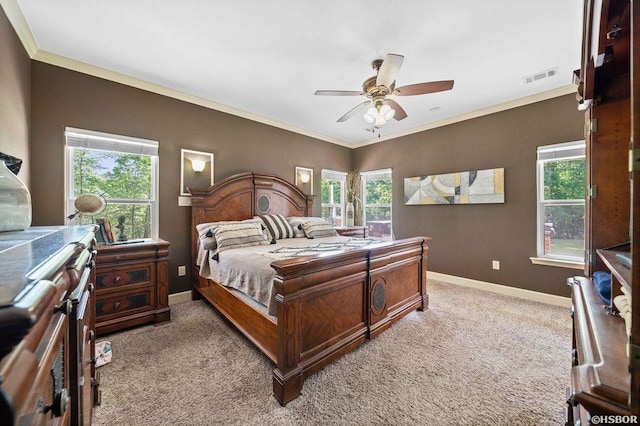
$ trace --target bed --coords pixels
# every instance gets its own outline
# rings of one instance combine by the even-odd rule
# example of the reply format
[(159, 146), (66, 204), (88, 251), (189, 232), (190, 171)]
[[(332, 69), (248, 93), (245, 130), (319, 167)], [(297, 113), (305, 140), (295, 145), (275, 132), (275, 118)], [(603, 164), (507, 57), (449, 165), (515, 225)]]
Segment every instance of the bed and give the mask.
[(250, 172), (232, 176), (206, 189), (190, 189), (192, 200), (191, 248), (192, 252), (192, 299), (204, 298), (221, 314), (261, 350), (275, 365), (273, 373), (273, 394), (280, 404), (284, 405), (300, 395), (305, 378), (366, 341), (379, 335), (396, 321), (414, 310), (428, 309), (426, 282), (428, 237), (414, 237), (395, 241), (381, 242), (354, 249), (272, 261), (270, 265), (275, 272), (273, 283), (274, 316), (239, 292), (200, 275), (198, 266), (199, 242), (198, 225), (212, 222), (245, 220), (261, 215), (280, 214), (286, 217), (297, 216), (305, 217), (312, 216), (313, 196), (306, 195), (296, 186), (277, 176)]

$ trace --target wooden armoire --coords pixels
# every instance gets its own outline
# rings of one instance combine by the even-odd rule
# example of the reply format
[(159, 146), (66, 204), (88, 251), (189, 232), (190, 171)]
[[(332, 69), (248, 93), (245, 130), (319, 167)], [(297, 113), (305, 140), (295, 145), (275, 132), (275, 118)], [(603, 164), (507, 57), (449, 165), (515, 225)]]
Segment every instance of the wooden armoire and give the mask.
[[(640, 141), (640, 2), (628, 0), (585, 0), (581, 70), (576, 71), (578, 108), (585, 112), (585, 128), (587, 176), (585, 276), (571, 278), (573, 309), (573, 362), (567, 396), (566, 424), (624, 423), (632, 421), (635, 415), (640, 420)], [(631, 309), (628, 314), (618, 308), (615, 303), (605, 304), (597, 293), (591, 278), (596, 271), (611, 272), (611, 298), (626, 294)], [(624, 257), (631, 258), (631, 266), (625, 266)]]

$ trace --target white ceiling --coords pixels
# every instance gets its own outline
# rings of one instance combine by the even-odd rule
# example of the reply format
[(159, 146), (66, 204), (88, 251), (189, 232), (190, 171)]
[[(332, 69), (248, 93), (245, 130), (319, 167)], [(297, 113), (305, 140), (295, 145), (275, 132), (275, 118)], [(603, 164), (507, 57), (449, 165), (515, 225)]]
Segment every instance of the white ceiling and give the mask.
[[(334, 1), (274, 0), (266, 1), (156, 0), (0, 0), (15, 27), (22, 20), (21, 38), (33, 37), (32, 58), (77, 68), (83, 63), (81, 70), (153, 90), (347, 146), (360, 146), (515, 105), (572, 92), (572, 70), (579, 68), (582, 25), (582, 0), (488, 0), (413, 0), (393, 1), (371, 0)], [(381, 138), (365, 130), (368, 125), (359, 115), (341, 124), (335, 121), (366, 98), (313, 96), (316, 89), (360, 90), (364, 80), (374, 74), (369, 62), (388, 53), (404, 54), (405, 60), (397, 80), (398, 86), (436, 80), (456, 80), (452, 91), (409, 97), (393, 97), (407, 112), (408, 118), (400, 122), (393, 120), (381, 129)], [(558, 75), (524, 85), (523, 77), (557, 67)]]

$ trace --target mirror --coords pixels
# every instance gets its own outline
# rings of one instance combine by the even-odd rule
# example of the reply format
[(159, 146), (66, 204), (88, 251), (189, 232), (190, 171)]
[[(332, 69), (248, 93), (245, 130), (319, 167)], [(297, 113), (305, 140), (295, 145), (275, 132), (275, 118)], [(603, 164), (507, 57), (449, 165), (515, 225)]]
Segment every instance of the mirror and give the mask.
[(309, 168), (299, 167), (295, 167), (295, 184), (302, 189), (305, 194), (313, 195), (313, 169)]
[(187, 188), (207, 188), (214, 184), (214, 155), (211, 153), (185, 149), (181, 149), (181, 186), (180, 195), (190, 195)]

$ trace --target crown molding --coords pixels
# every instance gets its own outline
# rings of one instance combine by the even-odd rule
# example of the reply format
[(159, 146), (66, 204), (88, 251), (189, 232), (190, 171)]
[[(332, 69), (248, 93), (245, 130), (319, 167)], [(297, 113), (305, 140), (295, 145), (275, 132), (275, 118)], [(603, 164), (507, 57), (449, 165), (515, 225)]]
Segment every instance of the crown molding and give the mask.
[(353, 149), (377, 143), (401, 138), (401, 137), (483, 116), (576, 92), (577, 86), (572, 84), (555, 89), (506, 102), (430, 123), (410, 129), (357, 143), (351, 143), (290, 124), (245, 111), (204, 98), (166, 87), (161, 85), (72, 59), (46, 51), (40, 49), (35, 38), (28, 25), (17, 0), (0, 0), (0, 3), (30, 58), (41, 62), (75, 71), (186, 102), (222, 112), (288, 131)]
[(495, 113), (562, 96), (576, 93), (577, 85), (571, 84), (562, 87), (520, 98), (499, 104), (433, 122), (400, 132), (395, 132), (374, 140), (370, 140), (350, 145), (353, 149), (385, 141), (398, 139), (401, 137), (429, 130)]
[(16, 0), (0, 0), (0, 4), (8, 18), (29, 56), (33, 59), (33, 55), (37, 52), (38, 46), (34, 36), (29, 27), (20, 7)]
[(204, 107), (222, 112), (274, 127), (351, 148), (351, 144), (344, 141), (286, 123), (242, 110), (204, 98), (173, 89), (141, 79), (65, 57), (46, 51), (38, 49), (32, 57), (34, 60), (68, 69), (118, 83)]

